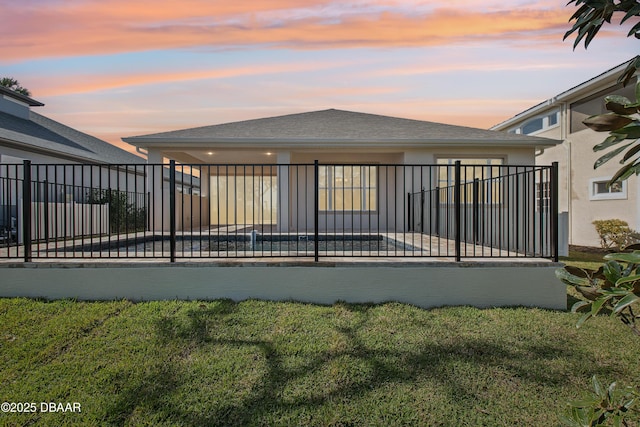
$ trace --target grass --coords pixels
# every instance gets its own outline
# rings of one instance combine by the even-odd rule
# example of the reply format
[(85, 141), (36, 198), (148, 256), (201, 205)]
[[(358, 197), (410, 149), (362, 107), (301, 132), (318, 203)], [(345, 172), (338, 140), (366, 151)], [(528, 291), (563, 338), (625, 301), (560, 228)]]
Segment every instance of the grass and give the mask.
[(404, 304), (354, 305), (340, 303), (322, 306), (290, 302), (232, 301), (189, 302), (183, 301), (133, 303), (128, 301), (104, 302), (45, 301), (16, 298), (0, 300), (0, 401), (29, 402), (81, 402), (82, 413), (0, 414), (0, 425), (152, 425), (156, 426), (233, 425), (424, 425), (435, 426), (556, 425), (567, 401), (581, 396), (589, 387), (590, 376), (596, 374), (604, 383), (623, 378), (637, 384), (640, 376), (637, 366), (640, 344), (621, 323), (602, 316), (576, 330), (577, 314), (524, 308), (482, 310), (466, 307), (425, 310)]
[(569, 257), (560, 257), (560, 262), (581, 268), (596, 270), (604, 263), (603, 257), (609, 252), (595, 248), (575, 247), (569, 247)]

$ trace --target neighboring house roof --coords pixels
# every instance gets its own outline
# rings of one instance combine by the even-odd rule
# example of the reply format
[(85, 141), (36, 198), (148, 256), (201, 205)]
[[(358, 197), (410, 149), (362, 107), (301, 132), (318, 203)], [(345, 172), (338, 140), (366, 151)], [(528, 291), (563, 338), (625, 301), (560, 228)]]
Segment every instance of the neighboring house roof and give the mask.
[(564, 102), (570, 102), (578, 100), (593, 93), (601, 90), (616, 84), (617, 80), (621, 74), (635, 57), (598, 75), (534, 106), (502, 122), (491, 127), (490, 130), (505, 130), (519, 122), (525, 119), (536, 116), (548, 109)]
[[(0, 141), (27, 151), (35, 151), (57, 157), (71, 158), (80, 161), (121, 164), (143, 163), (144, 159), (97, 138), (79, 131), (32, 111), (25, 112), (24, 118), (15, 115), (0, 111)], [(30, 106), (39, 106), (44, 105), (34, 100), (0, 86), (0, 94), (11, 98)]]
[(3, 86), (0, 86), (0, 95), (5, 95), (12, 98), (24, 103), (30, 106), (44, 106), (44, 104), (30, 97), (14, 91), (7, 88)]
[(510, 134), (502, 132), (416, 120), (332, 109), (236, 122), (147, 135), (123, 138), (124, 141), (140, 147), (177, 144), (183, 145), (232, 144), (294, 146), (301, 146), (305, 144), (321, 143), (326, 146), (351, 144), (364, 146), (380, 144), (419, 145), (479, 144), (484, 143), (504, 145), (547, 146), (558, 144), (560, 141), (530, 136)]

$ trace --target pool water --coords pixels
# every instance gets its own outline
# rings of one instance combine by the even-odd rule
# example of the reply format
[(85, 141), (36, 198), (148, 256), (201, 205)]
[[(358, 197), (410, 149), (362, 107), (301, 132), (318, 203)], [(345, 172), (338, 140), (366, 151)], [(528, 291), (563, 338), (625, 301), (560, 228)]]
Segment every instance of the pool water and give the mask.
[[(252, 249), (250, 241), (206, 240), (176, 240), (176, 252), (196, 252), (200, 251), (211, 252), (314, 252), (315, 248), (314, 242), (306, 240), (262, 241), (257, 241)], [(317, 249), (321, 252), (381, 252), (410, 250), (401, 245), (385, 240), (319, 240)], [(170, 250), (170, 243), (167, 239), (162, 241), (151, 241), (129, 246), (120, 250), (134, 252), (161, 252)]]

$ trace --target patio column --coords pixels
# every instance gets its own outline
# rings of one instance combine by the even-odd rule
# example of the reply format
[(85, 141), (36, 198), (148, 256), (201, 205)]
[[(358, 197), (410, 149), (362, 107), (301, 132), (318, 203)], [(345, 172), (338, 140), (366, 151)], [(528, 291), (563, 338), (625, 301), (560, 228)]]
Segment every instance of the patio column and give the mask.
[(284, 165), (277, 168), (278, 197), (277, 214), (277, 232), (289, 232), (289, 214), (290, 210), (289, 201), (289, 166), (291, 157), (290, 152), (277, 152), (277, 165)]
[(209, 193), (210, 183), (209, 169), (206, 165), (199, 168), (200, 172), (200, 197), (202, 201), (202, 211), (200, 214), (200, 225), (208, 227), (211, 225), (210, 212), (210, 197)]
[[(160, 165), (163, 161), (163, 157), (161, 151), (157, 149), (149, 149), (147, 159), (148, 166), (147, 177), (147, 187), (151, 193), (151, 206), (152, 210), (150, 220), (150, 231), (169, 231), (169, 211), (163, 212), (163, 208), (169, 205), (169, 195), (167, 191), (163, 198), (164, 182), (163, 176), (164, 170)], [(163, 207), (163, 201), (165, 202)]]

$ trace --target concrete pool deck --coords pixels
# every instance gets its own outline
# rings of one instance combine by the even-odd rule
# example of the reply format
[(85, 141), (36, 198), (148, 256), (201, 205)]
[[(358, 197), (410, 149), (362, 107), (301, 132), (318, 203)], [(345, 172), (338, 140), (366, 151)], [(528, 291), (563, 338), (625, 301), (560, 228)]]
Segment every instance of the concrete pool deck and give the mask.
[[(87, 258), (92, 260), (105, 258), (128, 259), (156, 259), (169, 258), (170, 254), (168, 249), (152, 251), (126, 250), (126, 246), (144, 243), (156, 239), (169, 239), (169, 232), (140, 232), (112, 236), (90, 237), (71, 240), (43, 242), (32, 244), (33, 259)], [(455, 253), (455, 241), (437, 236), (411, 232), (382, 232), (363, 234), (321, 234), (319, 238), (326, 239), (336, 236), (356, 237), (367, 236), (374, 236), (405, 248), (398, 248), (391, 250), (364, 251), (360, 250), (331, 251), (321, 250), (320, 255), (322, 259), (329, 257), (361, 257), (378, 259), (387, 257), (400, 258), (436, 259), (453, 258)], [(293, 250), (276, 252), (268, 251), (237, 250), (227, 251), (201, 250), (177, 250), (177, 258), (191, 260), (200, 258), (212, 259), (295, 257), (313, 256), (313, 250)], [(478, 259), (490, 258), (495, 259), (502, 258), (523, 260), (538, 259), (530, 254), (483, 245), (462, 242), (461, 247), (461, 258)], [(177, 232), (175, 238), (192, 240), (196, 242), (210, 239), (241, 238), (249, 239), (250, 233)], [(24, 258), (24, 246), (0, 247), (0, 260)], [(276, 239), (287, 237), (294, 237), (305, 233), (271, 233), (264, 236)]]

